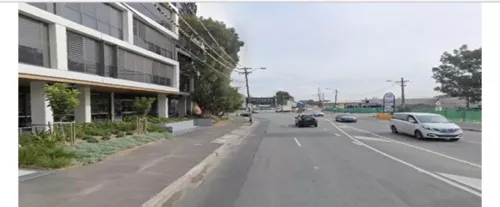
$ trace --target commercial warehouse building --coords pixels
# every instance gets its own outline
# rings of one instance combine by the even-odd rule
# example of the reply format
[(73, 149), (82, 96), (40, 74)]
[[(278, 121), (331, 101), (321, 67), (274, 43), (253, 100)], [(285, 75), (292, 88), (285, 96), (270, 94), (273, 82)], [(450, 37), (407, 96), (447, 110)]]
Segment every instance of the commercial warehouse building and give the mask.
[[(181, 75), (176, 47), (179, 37), (178, 28), (159, 12), (153, 3), (19, 3), (19, 123), (20, 127), (40, 125), (46, 125), (54, 120), (53, 116), (43, 91), (44, 85), (57, 82), (69, 84), (80, 91), (80, 104), (75, 112), (70, 118), (79, 123), (87, 123), (97, 119), (120, 120), (129, 114), (134, 114), (133, 98), (140, 96), (156, 98), (151, 114), (162, 117), (183, 116), (192, 109), (193, 105), (188, 99), (189, 92), (193, 90), (194, 84), (192, 79)], [(172, 11), (161, 5), (161, 9), (177, 24), (178, 16)]]

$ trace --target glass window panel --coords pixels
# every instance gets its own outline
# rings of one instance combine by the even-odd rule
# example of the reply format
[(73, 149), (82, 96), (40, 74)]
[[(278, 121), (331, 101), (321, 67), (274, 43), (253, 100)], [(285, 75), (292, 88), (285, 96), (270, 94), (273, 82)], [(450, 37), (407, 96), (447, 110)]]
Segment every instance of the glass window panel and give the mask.
[(63, 7), (63, 17), (64, 17), (68, 19), (77, 23), (82, 23), (82, 13), (70, 7)]
[(65, 3), (67, 7), (73, 8), (74, 9), (78, 11), (81, 11), (81, 5), (82, 7), (81, 3)]
[(121, 29), (123, 24), (122, 19), (121, 12), (116, 9), (112, 8), (110, 8), (110, 15), (109, 24), (113, 26)]
[(123, 34), (121, 29), (114, 27), (112, 27), (110, 28), (111, 32), (111, 36), (115, 37), (119, 39), (122, 39), (122, 36)]
[(101, 33), (109, 34), (107, 35), (111, 34), (109, 25), (104, 23), (100, 21), (98, 21), (98, 31), (103, 32)]
[(109, 6), (103, 3), (99, 3), (97, 7), (97, 19), (98, 19), (104, 22), (109, 22), (110, 16), (109, 18), (110, 13), (110, 9)]
[(88, 60), (93, 61), (97, 61), (99, 56), (99, 54), (97, 42), (91, 39), (87, 38), (86, 37), (84, 42), (85, 44), (85, 59)]
[(19, 32), (18, 37), (19, 45), (18, 50), (18, 61), (21, 62), (40, 66), (49, 67), (49, 54), (48, 31), (48, 26), (44, 23), (22, 16), (17, 16), (19, 17), (18, 24), (18, 28)]
[(97, 23), (95, 18), (87, 15), (85, 14), (83, 14), (83, 25), (93, 29), (97, 29)]
[(28, 3), (29, 5), (34, 6), (38, 8), (43, 10), (47, 10), (47, 3)]
[(83, 12), (88, 15), (94, 17), (92, 18), (96, 18), (96, 13), (97, 5), (99, 4), (93, 3), (82, 3), (83, 7)]

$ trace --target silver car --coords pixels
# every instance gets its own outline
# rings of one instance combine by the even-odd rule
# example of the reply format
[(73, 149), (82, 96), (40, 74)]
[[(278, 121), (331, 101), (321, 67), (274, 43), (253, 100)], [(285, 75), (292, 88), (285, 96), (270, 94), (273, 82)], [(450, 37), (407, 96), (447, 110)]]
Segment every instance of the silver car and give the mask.
[(335, 117), (335, 120), (338, 122), (351, 122), (356, 123), (357, 121), (357, 117), (351, 114), (340, 114)]

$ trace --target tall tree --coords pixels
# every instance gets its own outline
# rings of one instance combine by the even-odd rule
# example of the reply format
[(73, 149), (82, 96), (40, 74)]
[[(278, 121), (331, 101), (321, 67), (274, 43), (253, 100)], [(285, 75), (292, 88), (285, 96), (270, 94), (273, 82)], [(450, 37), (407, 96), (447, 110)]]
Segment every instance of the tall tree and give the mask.
[(294, 100), (293, 96), (292, 96), (287, 92), (285, 91), (281, 91), (281, 90), (276, 92), (275, 96), (277, 100), (277, 104), (280, 105), (285, 105), (288, 100)]
[(440, 86), (436, 87), (435, 90), (446, 94), (452, 97), (457, 97), (464, 98), (467, 103), (467, 108), (469, 108), (471, 102), (476, 102), (481, 101), (482, 93), (482, 48), (471, 50), (468, 49), (467, 45), (462, 45), (459, 49), (455, 49), (452, 53), (444, 52), (440, 59), (441, 65), (433, 68), (432, 67), (433, 77)]
[[(193, 61), (186, 64), (186, 69), (185, 73), (195, 78), (195, 86), (196, 90), (191, 94), (191, 99), (198, 104), (204, 116), (217, 115), (221, 115), (227, 112), (230, 112), (231, 106), (240, 101), (234, 93), (234, 89), (230, 86), (230, 82), (229, 78), (239, 59), (238, 53), (244, 44), (240, 39), (234, 28), (227, 28), (223, 22), (214, 20), (210, 18), (206, 19), (199, 17), (186, 15), (182, 16), (191, 27), (216, 51), (215, 53), (205, 45), (206, 50), (201, 49), (193, 43), (189, 42), (187, 48), (193, 55), (201, 58), (202, 60), (193, 57)], [(201, 44), (203, 41), (195, 35), (187, 25), (182, 20), (180, 26), (190, 36), (196, 39)], [(196, 18), (200, 18), (199, 19), (222, 48), (220, 49)], [(217, 61), (208, 55), (209, 54), (219, 60)], [(226, 53), (232, 58), (229, 58), (224, 54)], [(220, 59), (219, 55), (225, 57)], [(198, 76), (193, 74), (199, 73)]]

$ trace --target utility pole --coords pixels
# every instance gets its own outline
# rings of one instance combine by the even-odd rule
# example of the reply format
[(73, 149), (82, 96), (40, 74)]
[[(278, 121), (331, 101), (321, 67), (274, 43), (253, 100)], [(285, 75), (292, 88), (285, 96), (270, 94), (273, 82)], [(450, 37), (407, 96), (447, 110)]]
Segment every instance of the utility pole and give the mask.
[(248, 79), (248, 74), (252, 72), (249, 72), (248, 69), (250, 68), (245, 67), (241, 69), (245, 70), (244, 71), (243, 73), (245, 76), (246, 88), (247, 94), (246, 105), (247, 111), (249, 114), (249, 122), (253, 123), (252, 117), (252, 113), (249, 106), (250, 98), (250, 93)]
[(335, 92), (334, 104), (334, 108), (336, 108), (337, 102), (337, 95), (338, 91), (336, 88), (334, 92)]
[[(248, 74), (252, 73), (254, 71), (248, 71), (253, 68), (243, 67), (245, 68), (240, 68), (244, 71), (238, 73), (246, 75), (245, 76), (246, 88), (247, 94), (246, 105), (247, 111), (249, 114), (249, 122), (252, 123), (253, 123), (252, 114), (252, 110), (251, 110), (249, 105), (250, 103), (250, 91), (249, 87)], [(264, 67), (259, 68), (257, 69), (263, 69), (261, 70), (267, 69)]]
[(336, 89), (328, 88), (325, 89), (328, 90), (333, 90), (335, 94), (334, 103), (334, 108), (336, 108), (337, 102), (337, 93), (340, 92)]
[(321, 97), (321, 91), (319, 86), (318, 88), (318, 92), (317, 96), (318, 94), (318, 99), (320, 107), (324, 106), (323, 105)]
[(397, 84), (401, 87), (401, 107), (404, 108), (405, 106), (405, 94), (404, 90), (406, 86), (406, 83), (411, 81), (407, 80), (405, 80), (402, 76), (400, 80), (401, 81), (395, 81), (389, 80), (386, 82), (393, 82)]

